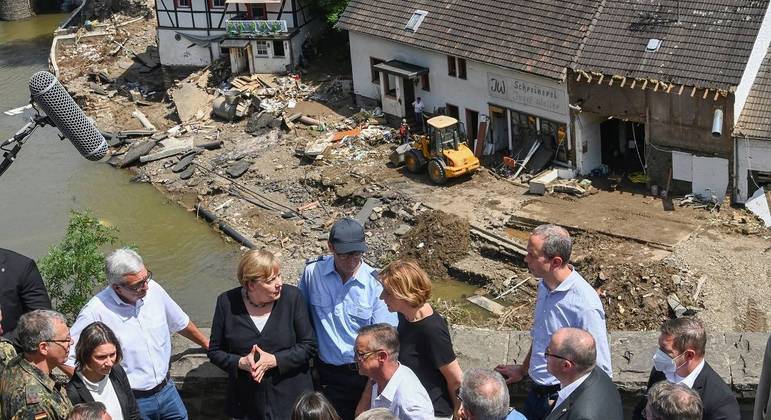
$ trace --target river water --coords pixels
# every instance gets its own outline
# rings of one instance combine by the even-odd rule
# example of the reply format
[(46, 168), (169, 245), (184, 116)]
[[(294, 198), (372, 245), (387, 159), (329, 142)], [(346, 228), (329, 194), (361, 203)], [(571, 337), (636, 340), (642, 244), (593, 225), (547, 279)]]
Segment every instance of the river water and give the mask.
[[(135, 245), (156, 278), (198, 325), (210, 326), (216, 295), (238, 284), (234, 275), (240, 252), (238, 246), (224, 242), (218, 234), (175, 203), (169, 201), (150, 185), (130, 183), (130, 173), (85, 160), (67, 140), (60, 141), (55, 128), (45, 127), (36, 131), (18, 155), (17, 160), (0, 179), (0, 247), (14, 250), (37, 260), (64, 237), (70, 210), (91, 209), (98, 218), (119, 229), (119, 244)], [(6, 116), (1, 112), (29, 103), (28, 80), (34, 72), (47, 69), (47, 60), (53, 31), (68, 15), (55, 14), (37, 16), (23, 21), (9, 22), (0, 21), (0, 143), (11, 136), (26, 123), (21, 116)]]

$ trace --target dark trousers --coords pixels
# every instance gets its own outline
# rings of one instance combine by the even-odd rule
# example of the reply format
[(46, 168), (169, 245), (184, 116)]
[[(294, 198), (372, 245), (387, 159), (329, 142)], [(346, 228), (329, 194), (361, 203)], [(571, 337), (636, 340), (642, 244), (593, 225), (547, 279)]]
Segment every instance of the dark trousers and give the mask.
[(552, 404), (557, 398), (560, 387), (559, 385), (549, 386), (544, 386), (533, 383), (526, 399), (522, 412), (528, 420), (542, 420), (546, 418), (553, 408)]
[(337, 411), (342, 420), (354, 420), (356, 407), (361, 397), (367, 381), (366, 377), (359, 374), (355, 363), (339, 366), (327, 364), (316, 358), (315, 363), (319, 377), (320, 392), (327, 398)]

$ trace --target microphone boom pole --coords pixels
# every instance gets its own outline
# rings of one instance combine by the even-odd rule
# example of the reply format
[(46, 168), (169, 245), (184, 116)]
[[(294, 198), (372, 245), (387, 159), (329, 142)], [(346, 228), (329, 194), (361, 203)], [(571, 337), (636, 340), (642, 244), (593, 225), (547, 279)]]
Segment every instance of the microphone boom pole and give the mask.
[[(0, 150), (4, 151), (3, 156), (3, 160), (0, 164), (0, 175), (1, 177), (15, 160), (18, 153), (34, 131), (39, 127), (53, 124), (48, 116), (38, 114), (33, 117), (33, 119), (24, 126), (11, 138), (0, 144)], [(12, 143), (14, 146), (10, 148), (9, 147)]]

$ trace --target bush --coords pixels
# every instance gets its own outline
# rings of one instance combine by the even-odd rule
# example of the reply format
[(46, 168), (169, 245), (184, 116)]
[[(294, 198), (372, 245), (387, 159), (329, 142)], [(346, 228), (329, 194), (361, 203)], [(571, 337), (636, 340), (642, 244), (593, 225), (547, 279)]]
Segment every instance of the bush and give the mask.
[(89, 210), (82, 212), (72, 211), (66, 233), (61, 243), (51, 247), (48, 253), (38, 263), (40, 270), (55, 309), (63, 314), (71, 324), (81, 309), (95, 293), (97, 289), (106, 285), (106, 276), (104, 270), (105, 262), (101, 247), (113, 243), (117, 240), (117, 229), (102, 224)]

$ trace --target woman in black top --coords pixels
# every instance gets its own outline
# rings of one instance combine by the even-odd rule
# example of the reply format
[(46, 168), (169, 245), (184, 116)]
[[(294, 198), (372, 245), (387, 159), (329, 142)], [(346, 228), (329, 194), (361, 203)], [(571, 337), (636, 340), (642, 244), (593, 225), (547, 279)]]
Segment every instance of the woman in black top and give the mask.
[(212, 324), (208, 358), (216, 365), (228, 373), (229, 383), (227, 392), (226, 413), (233, 418), (285, 420), (290, 418), (295, 401), (306, 392), (314, 390), (309, 368), (309, 360), (316, 354), (317, 344), (305, 303), (296, 287), (283, 284), (278, 261), (272, 253), (265, 251), (250, 251), (243, 256), (239, 264), (237, 276), (241, 286), (223, 293), (218, 297)]
[(113, 419), (135, 420), (139, 419), (138, 407), (126, 374), (123, 368), (119, 364), (122, 358), (122, 352), (120, 344), (113, 332), (107, 325), (97, 321), (87, 326), (81, 333), (75, 350), (76, 366), (75, 373), (66, 387), (68, 396), (74, 405), (81, 403), (97, 401), (102, 402)]
[(460, 418), (459, 414), (460, 402), (457, 398), (456, 391), (461, 384), (462, 372), (455, 355), (446, 321), (427, 302), (431, 292), (431, 282), (426, 273), (414, 262), (397, 260), (385, 267), (378, 275), (384, 288), (381, 296), (390, 311), (399, 313), (398, 331), (400, 344), (399, 361), (413, 370), (425, 388), (433, 403), (436, 418)]

